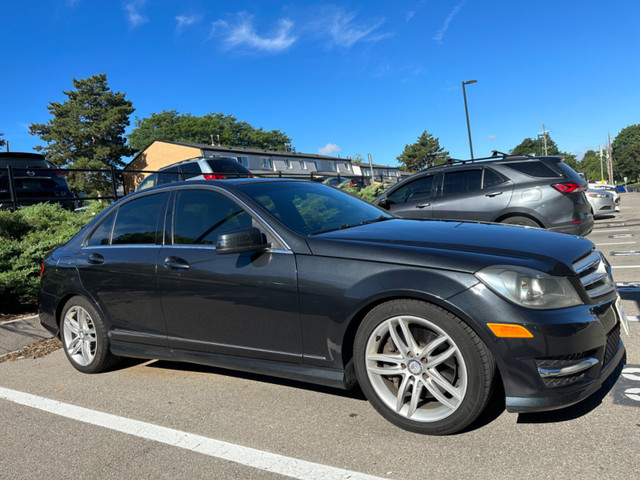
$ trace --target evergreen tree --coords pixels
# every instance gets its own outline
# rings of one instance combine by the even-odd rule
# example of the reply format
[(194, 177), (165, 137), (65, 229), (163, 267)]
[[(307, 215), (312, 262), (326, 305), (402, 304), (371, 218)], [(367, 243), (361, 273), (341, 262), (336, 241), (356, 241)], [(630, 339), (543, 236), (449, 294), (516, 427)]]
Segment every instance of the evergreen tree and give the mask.
[[(47, 146), (37, 146), (36, 150), (41, 151), (51, 163), (59, 167), (78, 169), (107, 169), (124, 166), (121, 156), (130, 156), (134, 152), (126, 144), (124, 132), (129, 123), (129, 117), (134, 111), (131, 101), (125, 99), (125, 93), (114, 92), (108, 87), (106, 74), (98, 74), (85, 79), (73, 79), (73, 90), (62, 91), (69, 99), (63, 103), (51, 102), (47, 108), (53, 117), (47, 124), (32, 123), (29, 127), (31, 135), (37, 135)], [(110, 193), (110, 173), (88, 172), (70, 172), (68, 176), (68, 184), (75, 192), (84, 191), (89, 196), (101, 196)]]
[(398, 161), (404, 165), (400, 169), (411, 171), (416, 171), (431, 165), (443, 163), (449, 158), (449, 153), (440, 147), (438, 138), (424, 131), (414, 144), (406, 145), (402, 154), (397, 157)]

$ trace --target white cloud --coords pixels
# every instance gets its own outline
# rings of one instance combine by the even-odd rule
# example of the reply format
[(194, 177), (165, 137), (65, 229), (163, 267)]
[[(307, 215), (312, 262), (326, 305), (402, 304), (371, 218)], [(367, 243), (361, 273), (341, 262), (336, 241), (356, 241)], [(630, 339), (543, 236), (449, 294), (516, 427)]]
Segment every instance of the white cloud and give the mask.
[(318, 149), (318, 153), (322, 154), (323, 155), (329, 155), (333, 153), (341, 152), (341, 148), (337, 145), (332, 143), (327, 143), (325, 146)]
[(455, 7), (450, 13), (443, 24), (439, 31), (434, 35), (433, 40), (438, 43), (442, 43), (442, 40), (445, 34), (454, 18), (459, 12), (464, 5), (466, 1), (463, 1)]
[(176, 31), (179, 35), (184, 28), (191, 26), (200, 21), (201, 16), (197, 15), (179, 15), (175, 17), (176, 23)]
[(212, 29), (211, 36), (223, 36), (225, 45), (228, 49), (243, 47), (248, 47), (255, 50), (275, 53), (283, 51), (290, 47), (298, 39), (291, 34), (294, 25), (292, 21), (288, 19), (279, 19), (277, 28), (270, 37), (257, 35), (253, 25), (253, 17), (242, 13), (238, 15), (239, 21), (234, 26), (223, 20), (218, 20), (212, 23)]
[(149, 19), (140, 11), (144, 6), (147, 0), (133, 0), (123, 6), (126, 12), (127, 18), (132, 28), (134, 28), (149, 21)]
[(322, 24), (321, 30), (327, 29), (334, 44), (340, 46), (347, 48), (360, 41), (376, 42), (392, 35), (388, 33), (373, 33), (385, 22), (384, 18), (371, 23), (355, 23), (354, 21), (356, 14), (352, 12), (347, 12), (343, 9), (339, 7), (326, 7), (322, 15), (324, 16), (317, 23)]
[(492, 141), (496, 140), (498, 138), (494, 135), (489, 135), (487, 138), (487, 140)]

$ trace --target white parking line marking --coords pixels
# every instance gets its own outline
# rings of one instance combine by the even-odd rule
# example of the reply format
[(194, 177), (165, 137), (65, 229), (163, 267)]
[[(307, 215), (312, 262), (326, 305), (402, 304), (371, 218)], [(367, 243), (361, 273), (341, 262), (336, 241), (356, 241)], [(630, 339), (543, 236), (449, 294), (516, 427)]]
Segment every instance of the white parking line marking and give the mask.
[(603, 243), (595, 243), (596, 246), (601, 246), (620, 245), (631, 244), (635, 244), (638, 242), (634, 241), (630, 241), (632, 242), (621, 242)]
[(640, 265), (629, 265), (627, 266), (611, 266), (612, 269), (616, 269), (633, 268), (640, 268)]
[(608, 233), (615, 232), (626, 231), (631, 230), (628, 228), (617, 228), (613, 229), (593, 229), (592, 233), (594, 234), (597, 233)]
[(74, 420), (114, 430), (141, 438), (162, 443), (262, 470), (302, 480), (327, 480), (331, 479), (358, 480), (383, 480), (382, 478), (284, 456), (217, 440), (177, 430), (81, 407), (22, 392), (0, 387), (0, 398)]

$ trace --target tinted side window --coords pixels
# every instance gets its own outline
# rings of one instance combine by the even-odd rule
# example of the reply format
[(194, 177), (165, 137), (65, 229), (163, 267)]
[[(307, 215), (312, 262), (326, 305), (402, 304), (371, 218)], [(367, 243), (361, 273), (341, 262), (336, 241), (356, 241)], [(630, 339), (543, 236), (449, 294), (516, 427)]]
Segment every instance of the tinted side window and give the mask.
[(443, 195), (450, 195), (461, 194), (479, 190), (482, 184), (482, 169), (472, 169), (470, 170), (462, 170), (445, 173), (443, 185)]
[(485, 168), (484, 173), (483, 184), (483, 188), (490, 188), (494, 186), (499, 185), (507, 181), (507, 179), (493, 170), (489, 168)]
[(163, 204), (166, 194), (155, 194), (135, 199), (122, 205), (118, 210), (113, 231), (112, 244), (155, 244), (160, 234), (159, 229), (159, 217), (160, 219)]
[(181, 190), (177, 192), (174, 211), (173, 244), (196, 244), (215, 245), (219, 234), (253, 225), (251, 217), (245, 210), (232, 200), (222, 194), (208, 190)]
[(189, 163), (186, 163), (182, 165), (181, 166), (184, 176), (185, 179), (191, 178), (202, 174), (200, 166), (197, 162), (193, 162)]
[(435, 175), (426, 175), (426, 176), (419, 178), (391, 193), (387, 198), (388, 202), (393, 204), (404, 203), (410, 201), (417, 201), (422, 199), (429, 198), (432, 196)]
[(158, 176), (157, 185), (160, 185), (180, 181), (179, 171), (178, 167), (173, 167), (163, 171), (157, 174)]
[(92, 246), (109, 245), (113, 223), (115, 216), (115, 211), (111, 212), (93, 232), (90, 237), (87, 241), (87, 246)]
[(139, 186), (137, 190), (141, 190), (155, 186), (157, 181), (158, 174), (152, 174), (143, 180), (143, 181)]
[(516, 162), (505, 164), (509, 167), (519, 172), (530, 176), (543, 178), (548, 177), (559, 177), (561, 175), (539, 160), (529, 160), (531, 161)]

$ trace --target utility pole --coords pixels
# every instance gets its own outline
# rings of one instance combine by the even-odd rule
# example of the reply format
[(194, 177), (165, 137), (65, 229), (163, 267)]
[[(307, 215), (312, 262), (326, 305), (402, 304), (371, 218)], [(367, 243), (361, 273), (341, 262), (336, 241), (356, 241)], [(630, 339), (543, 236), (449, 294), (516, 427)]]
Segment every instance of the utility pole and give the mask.
[(613, 184), (613, 175), (612, 154), (612, 150), (610, 138), (610, 134), (609, 132), (606, 150), (607, 164), (608, 178), (609, 184)]
[(372, 156), (371, 154), (367, 154), (370, 168), (371, 178), (371, 185), (373, 185), (374, 181), (374, 172), (372, 164)]
[(603, 163), (602, 161), (603, 153), (603, 148), (601, 144), (599, 147), (600, 160), (601, 172), (601, 183), (604, 183)]
[(544, 155), (547, 156), (548, 154), (547, 142), (547, 138), (545, 126), (543, 123), (543, 133), (544, 151)]

